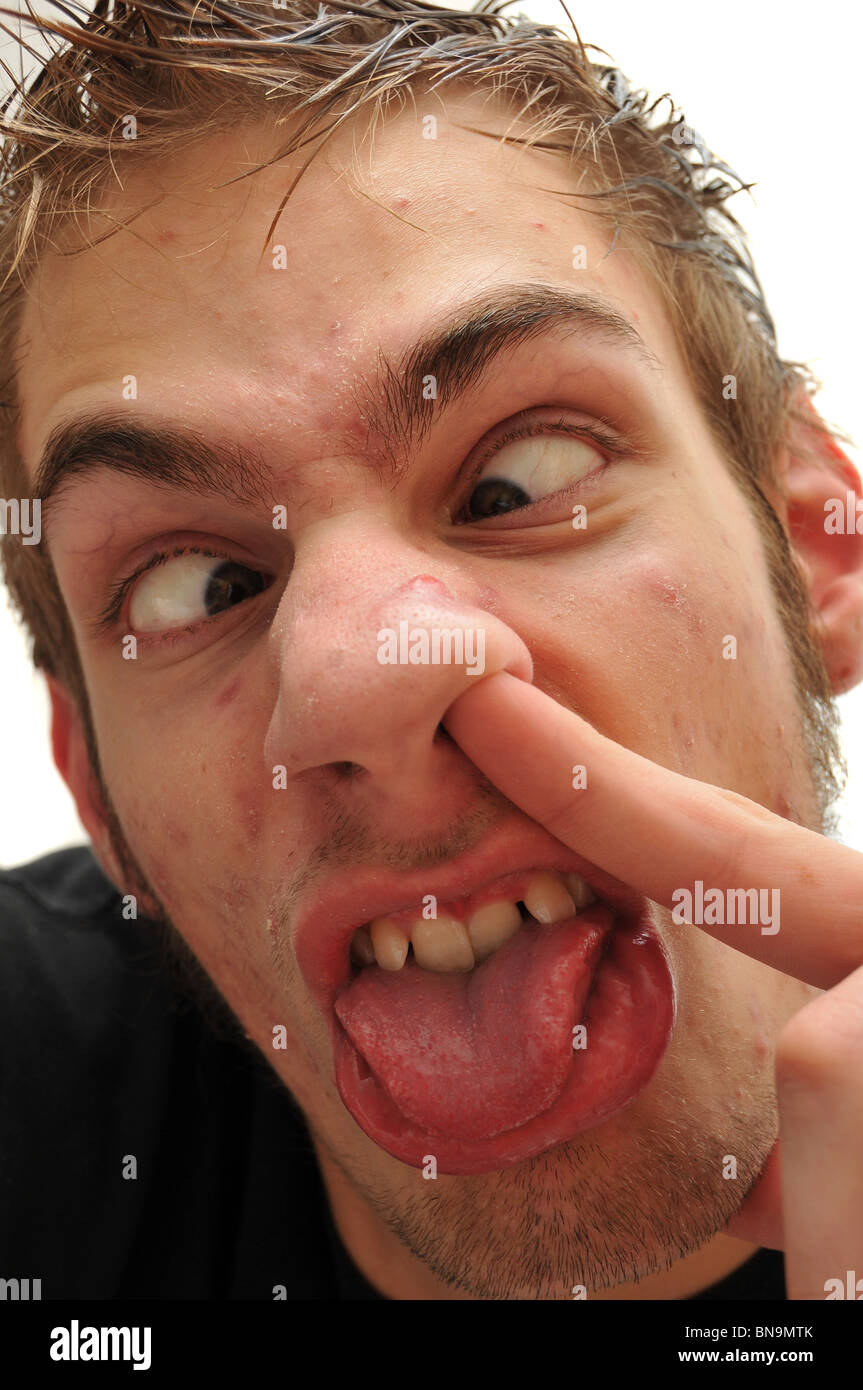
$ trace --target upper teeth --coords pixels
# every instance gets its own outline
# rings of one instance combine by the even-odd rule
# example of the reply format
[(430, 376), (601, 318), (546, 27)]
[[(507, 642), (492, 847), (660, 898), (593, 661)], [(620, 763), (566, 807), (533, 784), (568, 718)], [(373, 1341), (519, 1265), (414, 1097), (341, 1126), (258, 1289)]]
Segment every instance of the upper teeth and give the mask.
[[(466, 922), (449, 912), (442, 912), (433, 920), (419, 916), (406, 923), (387, 916), (377, 918), (356, 932), (351, 945), (352, 960), (358, 965), (376, 964), (387, 971), (398, 971), (404, 966), (410, 945), (418, 965), (424, 969), (441, 972), (466, 972), (488, 957), (518, 931), (523, 922), (516, 900), (499, 899), (475, 909)], [(531, 875), (520, 900), (533, 918), (546, 925), (565, 920), (597, 899), (582, 876), (542, 871)]]

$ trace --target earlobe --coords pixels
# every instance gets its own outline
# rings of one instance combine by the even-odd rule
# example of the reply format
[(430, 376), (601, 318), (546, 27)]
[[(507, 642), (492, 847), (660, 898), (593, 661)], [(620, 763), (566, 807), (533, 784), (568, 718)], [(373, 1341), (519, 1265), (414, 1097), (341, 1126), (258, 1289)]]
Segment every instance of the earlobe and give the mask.
[(796, 402), (801, 415), (812, 417), (812, 425), (792, 417), (778, 464), (775, 503), (779, 515), (785, 520), (795, 554), (805, 575), (818, 621), (817, 633), (834, 694), (842, 694), (863, 679), (863, 486), (856, 468), (834, 440), (817, 427), (818, 415), (808, 396), (801, 392)]
[(53, 676), (45, 675), (51, 707), (51, 738), (54, 761), (75, 802), (78, 814), (90, 838), (94, 852), (103, 870), (122, 895), (124, 891), (124, 876), (113, 851), (98, 782), (91, 765), (82, 717), (73, 696)]

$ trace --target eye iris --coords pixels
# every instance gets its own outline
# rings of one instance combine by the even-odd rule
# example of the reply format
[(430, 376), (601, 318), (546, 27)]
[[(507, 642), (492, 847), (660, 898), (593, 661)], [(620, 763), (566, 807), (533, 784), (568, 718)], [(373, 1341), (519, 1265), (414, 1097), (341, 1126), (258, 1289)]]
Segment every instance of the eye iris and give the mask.
[(489, 478), (481, 481), (473, 491), (469, 505), (470, 519), (475, 520), (504, 513), (511, 507), (523, 506), (530, 502), (530, 497), (520, 486), (505, 479)]
[(208, 616), (212, 616), (233, 604), (239, 603), (261, 592), (265, 586), (263, 576), (232, 561), (226, 561), (215, 569), (207, 583), (204, 599), (204, 604)]

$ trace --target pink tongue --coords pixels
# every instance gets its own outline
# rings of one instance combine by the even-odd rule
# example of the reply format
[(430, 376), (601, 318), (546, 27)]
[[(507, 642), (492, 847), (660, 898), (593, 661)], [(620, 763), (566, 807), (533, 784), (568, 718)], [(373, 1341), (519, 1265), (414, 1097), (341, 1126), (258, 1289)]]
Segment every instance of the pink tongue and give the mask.
[(351, 1042), (402, 1115), (426, 1132), (463, 1139), (486, 1139), (519, 1127), (548, 1108), (560, 1094), (573, 1066), (573, 1026), (580, 1022), (605, 933), (598, 926), (569, 921), (548, 927), (526, 924), (516, 936), (468, 975), (438, 974), (421, 969), (411, 957), (400, 972), (386, 972), (376, 966), (366, 967), (338, 998), (334, 1009)]

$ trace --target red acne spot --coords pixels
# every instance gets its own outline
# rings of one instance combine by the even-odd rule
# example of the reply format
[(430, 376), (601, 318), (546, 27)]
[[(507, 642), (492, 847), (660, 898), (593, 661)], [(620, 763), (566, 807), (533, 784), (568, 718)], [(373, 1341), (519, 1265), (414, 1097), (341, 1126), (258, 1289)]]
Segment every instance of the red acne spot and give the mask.
[(215, 701), (216, 708), (223, 708), (231, 704), (236, 698), (242, 686), (242, 681), (241, 677), (237, 676), (216, 696)]
[(805, 825), (795, 801), (780, 790), (774, 797), (773, 804), (776, 813), (784, 818), (801, 825)]
[(497, 590), (489, 586), (479, 585), (476, 590), (475, 597), (475, 606), (498, 615), (503, 609), (503, 602), (501, 596)]
[(403, 584), (395, 591), (397, 595), (408, 595), (415, 589), (431, 588), (437, 591), (442, 597), (451, 598), (449, 591), (444, 584), (433, 576), (425, 574), (415, 576)]
[(666, 574), (651, 575), (648, 580), (649, 588), (664, 605), (675, 608), (682, 608), (688, 605), (687, 586), (686, 581), (679, 581)]
[(539, 231), (542, 231), (546, 229), (545, 224), (541, 221), (533, 221), (531, 224), (533, 228)]
[(697, 636), (705, 631), (705, 618), (693, 608), (688, 595), (686, 582), (677, 580), (667, 575), (649, 575), (647, 582), (649, 591), (665, 606), (673, 610), (683, 619), (689, 632)]
[(217, 895), (234, 916), (240, 916), (249, 899), (249, 890), (248, 883), (243, 878), (231, 875), (222, 883), (221, 894), (217, 891)]
[(393, 208), (397, 208), (402, 209), (407, 208), (410, 204), (410, 200), (408, 196), (404, 195), (399, 195), (394, 199), (392, 204)]
[(661, 576), (650, 580), (650, 587), (659, 600), (668, 607), (680, 607), (684, 602), (683, 590), (686, 588), (685, 584), (679, 584), (668, 576)]
[(256, 806), (248, 806), (245, 811), (249, 839), (253, 842), (257, 841), (261, 832), (261, 814)]

